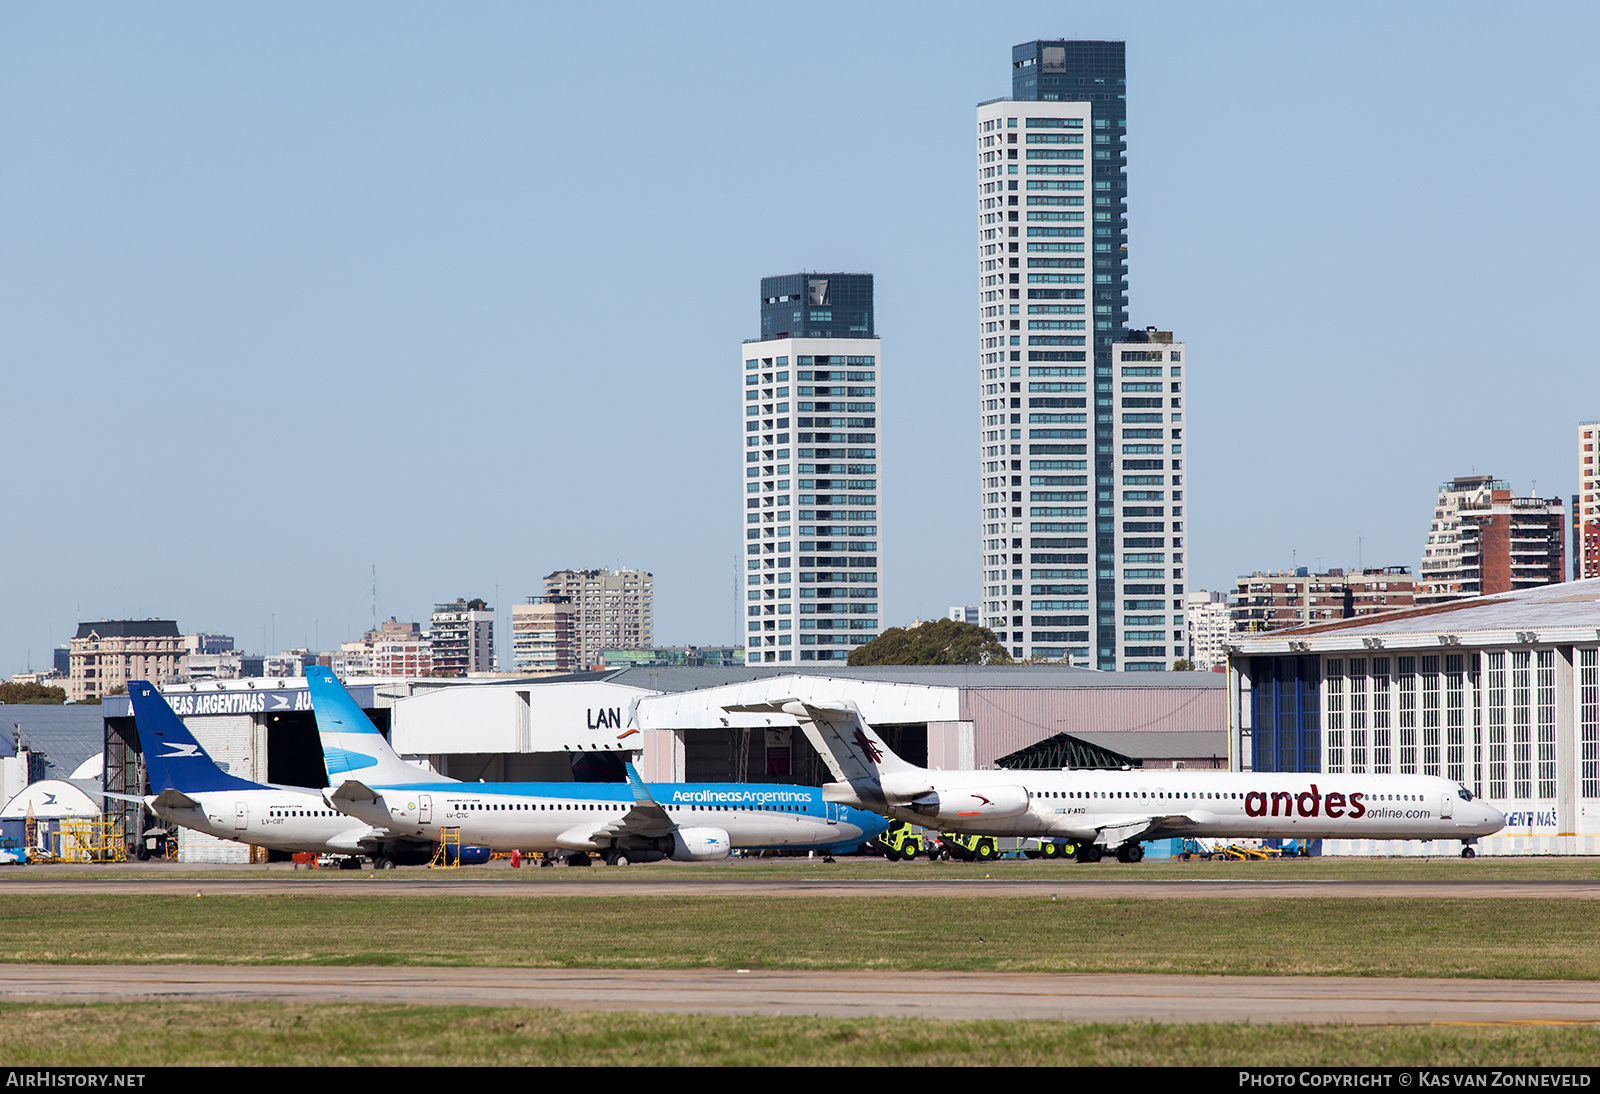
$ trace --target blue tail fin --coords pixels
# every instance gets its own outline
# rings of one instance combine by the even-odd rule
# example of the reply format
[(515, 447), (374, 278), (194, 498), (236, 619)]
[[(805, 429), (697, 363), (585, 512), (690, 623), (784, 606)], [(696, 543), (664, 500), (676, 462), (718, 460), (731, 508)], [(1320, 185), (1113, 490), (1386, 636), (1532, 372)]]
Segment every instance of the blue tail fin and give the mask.
[(221, 770), (205, 752), (158, 691), (146, 681), (131, 681), (128, 686), (143, 754), (152, 790), (157, 794), (170, 788), (186, 793), (220, 790), (260, 789), (260, 784), (233, 776)]
[(405, 762), (397, 755), (367, 715), (326, 667), (310, 666), (305, 670), (330, 784), (354, 778), (373, 786), (449, 781)]

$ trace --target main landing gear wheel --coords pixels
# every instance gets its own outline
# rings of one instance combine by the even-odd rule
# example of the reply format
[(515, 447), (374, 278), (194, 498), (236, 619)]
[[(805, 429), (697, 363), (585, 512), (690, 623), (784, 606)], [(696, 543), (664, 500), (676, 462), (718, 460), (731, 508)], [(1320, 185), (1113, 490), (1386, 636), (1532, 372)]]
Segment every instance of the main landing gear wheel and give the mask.
[(630, 860), (626, 854), (621, 852), (615, 852), (606, 859), (608, 865), (615, 866), (625, 866), (629, 864)]
[(1102, 860), (1103, 850), (1102, 846), (1098, 844), (1086, 844), (1079, 847), (1076, 854), (1076, 858), (1079, 863), (1096, 863)]
[(1119, 862), (1128, 863), (1139, 863), (1144, 856), (1142, 845), (1137, 843), (1124, 844), (1116, 850), (1117, 857)]

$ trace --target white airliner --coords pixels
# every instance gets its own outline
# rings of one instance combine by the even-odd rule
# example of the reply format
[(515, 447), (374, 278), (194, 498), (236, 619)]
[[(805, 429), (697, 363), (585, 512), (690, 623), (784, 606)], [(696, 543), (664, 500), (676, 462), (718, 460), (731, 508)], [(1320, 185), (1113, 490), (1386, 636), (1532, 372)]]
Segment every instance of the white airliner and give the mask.
[(402, 760), (329, 670), (315, 666), (305, 670), (330, 780), (343, 780), (323, 792), (326, 805), (385, 831), (418, 839), (435, 839), (443, 826), (459, 828), (462, 844), (500, 849), (561, 849), (584, 861), (592, 851), (615, 865), (666, 857), (686, 862), (727, 858), (731, 849), (813, 848), (831, 852), (849, 851), (885, 832), (886, 822), (876, 813), (826, 801), (818, 788), (793, 785), (721, 783), (643, 783), (630, 763), (627, 783), (532, 782), (528, 783), (463, 783), (424, 771)]
[(106, 795), (145, 803), (163, 821), (225, 839), (276, 850), (343, 854), (349, 867), (360, 864), (356, 856), (367, 855), (405, 862), (426, 862), (430, 855), (430, 841), (376, 827), (331, 808), (316, 789), (260, 784), (226, 773), (217, 766), (155, 688), (145, 681), (132, 681), (128, 688), (153, 796)]
[(847, 700), (823, 705), (788, 698), (767, 704), (727, 707), (731, 711), (780, 711), (793, 717), (839, 781), (823, 787), (825, 798), (938, 830), (997, 836), (1054, 837), (1077, 842), (1079, 861), (1098, 861), (1106, 850), (1114, 850), (1121, 861), (1136, 862), (1143, 858), (1142, 841), (1170, 837), (1324, 839), (1460, 839), (1464, 858), (1475, 855), (1471, 843), (1504, 827), (1505, 817), (1462, 785), (1439, 777), (1413, 775), (1217, 772), (1166, 770), (988, 770), (929, 771), (897, 757)]

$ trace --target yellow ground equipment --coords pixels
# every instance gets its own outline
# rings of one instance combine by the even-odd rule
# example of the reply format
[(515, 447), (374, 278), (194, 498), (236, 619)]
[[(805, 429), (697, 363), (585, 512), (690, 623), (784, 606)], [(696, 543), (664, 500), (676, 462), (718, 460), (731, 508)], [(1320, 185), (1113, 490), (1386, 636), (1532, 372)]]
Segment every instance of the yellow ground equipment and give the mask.
[(461, 829), (456, 826), (445, 826), (440, 828), (434, 856), (430, 863), (431, 867), (450, 868), (458, 868), (461, 864)]
[(123, 862), (127, 860), (126, 842), (119, 821), (62, 819), (52, 836), (53, 852), (56, 860), (66, 862)]

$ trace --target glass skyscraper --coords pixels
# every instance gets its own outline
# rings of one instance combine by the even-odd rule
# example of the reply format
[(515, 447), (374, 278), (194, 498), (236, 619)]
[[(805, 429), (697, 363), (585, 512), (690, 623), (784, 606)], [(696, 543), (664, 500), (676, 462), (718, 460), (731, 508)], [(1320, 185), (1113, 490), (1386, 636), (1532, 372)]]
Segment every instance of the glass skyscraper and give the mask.
[(980, 295), (980, 473), (982, 508), (982, 620), (1016, 658), (1036, 657), (1110, 670), (1164, 668), (1182, 649), (1182, 584), (1181, 522), (1168, 523), (1168, 504), (1182, 501), (1181, 474), (1182, 346), (1160, 331), (1127, 332), (1126, 115), (1124, 43), (1056, 40), (1027, 42), (1012, 49), (1012, 97), (979, 104), (976, 130)]

